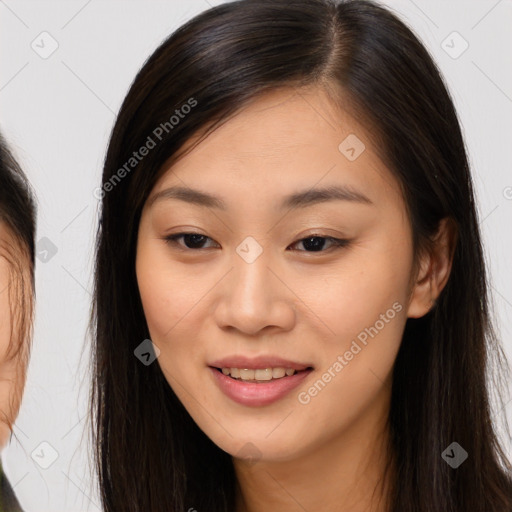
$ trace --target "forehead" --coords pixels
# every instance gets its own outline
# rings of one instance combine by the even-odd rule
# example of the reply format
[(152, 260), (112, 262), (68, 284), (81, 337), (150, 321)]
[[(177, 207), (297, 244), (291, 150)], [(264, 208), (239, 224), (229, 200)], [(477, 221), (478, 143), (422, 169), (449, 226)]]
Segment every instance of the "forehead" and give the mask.
[[(401, 195), (398, 183), (380, 159), (365, 129), (349, 114), (333, 106), (324, 92), (318, 89), (284, 89), (271, 92), (257, 98), (213, 132), (197, 146), (167, 169), (154, 187), (153, 195), (170, 186), (178, 185), (218, 192), (218, 195), (277, 203), (284, 196), (296, 191), (319, 186), (341, 185), (358, 190), (375, 199), (385, 192), (396, 201), (396, 194)], [(196, 136), (184, 146), (185, 150), (195, 142)]]

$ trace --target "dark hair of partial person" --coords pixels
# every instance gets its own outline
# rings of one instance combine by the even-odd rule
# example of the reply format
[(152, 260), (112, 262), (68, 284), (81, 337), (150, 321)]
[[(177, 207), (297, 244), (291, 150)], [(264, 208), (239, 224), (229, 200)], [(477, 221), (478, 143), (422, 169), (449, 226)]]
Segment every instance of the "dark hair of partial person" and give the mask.
[[(5, 258), (9, 266), (9, 278), (8, 289), (0, 290), (0, 293), (9, 293), (9, 298), (11, 335), (6, 355), (8, 359), (20, 357), (19, 371), (23, 373), (23, 382), (25, 382), (26, 371), (30, 354), (32, 336), (35, 294), (35, 238), (37, 210), (34, 191), (13, 155), (3, 136), (0, 132), (0, 220), (8, 236), (0, 237), (0, 257)], [(19, 402), (23, 389), (18, 387), (11, 396), (11, 401)], [(12, 431), (12, 417), (6, 411), (2, 411), (2, 420), (8, 423)]]
[[(392, 443), (388, 469), (395, 462), (388, 499), (392, 512), (461, 512), (474, 511), (501, 512), (512, 508), (511, 467), (492, 420), (493, 398), (503, 405), (503, 383), (507, 370), (506, 359), (492, 322), (492, 304), (473, 187), (464, 140), (451, 96), (437, 66), (418, 38), (391, 10), (365, 0), (242, 0), (216, 6), (194, 17), (168, 37), (145, 62), (135, 78), (123, 102), (111, 134), (103, 170), (103, 184), (117, 180), (103, 196), (97, 236), (93, 306), (91, 310), (92, 357), (91, 430), (95, 447), (94, 460), (102, 502), (105, 512), (206, 510), (210, 512), (233, 512), (236, 480), (231, 456), (215, 445), (197, 426), (169, 386), (158, 364), (142, 365), (133, 350), (145, 339), (150, 337), (139, 294), (135, 270), (137, 234), (142, 208), (156, 181), (169, 166), (261, 94), (282, 88), (316, 87), (325, 90), (334, 105), (352, 114), (368, 131), (380, 155), (401, 186), (413, 232), (414, 257), (430, 249), (441, 219), (447, 218), (456, 233), (451, 274), (433, 309), (422, 318), (408, 318), (394, 368), (389, 423)], [(157, 128), (192, 98), (198, 103), (131, 171), (118, 180), (118, 171)], [(441, 453), (455, 441), (465, 449), (469, 458), (456, 469), (445, 462)], [(183, 143), (201, 134), (184, 153)]]

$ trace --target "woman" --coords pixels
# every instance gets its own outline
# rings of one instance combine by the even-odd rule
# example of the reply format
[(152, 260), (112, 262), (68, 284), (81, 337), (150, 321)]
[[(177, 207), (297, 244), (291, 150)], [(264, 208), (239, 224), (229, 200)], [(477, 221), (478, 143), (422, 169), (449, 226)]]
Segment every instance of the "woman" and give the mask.
[(176, 31), (153, 53), (135, 78), (114, 126), (97, 195), (102, 198), (95, 273), (93, 386), (91, 402), (101, 498), (105, 511), (202, 511), (246, 512), (307, 510), (496, 512), (512, 509), (511, 467), (492, 426), (485, 369), (505, 373), (504, 357), (490, 324), (487, 283), (471, 177), (461, 131), (450, 96), (431, 57), (411, 31), (389, 11), (369, 1), (292, 0), (242, 1), (224, 4), (200, 14)]
[[(19, 410), (26, 378), (32, 334), (35, 291), (34, 282), (34, 245), (36, 210), (34, 197), (29, 183), (0, 134), (0, 414), (0, 449), (6, 445), (12, 430), (12, 426)], [(11, 512), (21, 511), (20, 505), (8, 480), (3, 472), (0, 460), (0, 511)]]

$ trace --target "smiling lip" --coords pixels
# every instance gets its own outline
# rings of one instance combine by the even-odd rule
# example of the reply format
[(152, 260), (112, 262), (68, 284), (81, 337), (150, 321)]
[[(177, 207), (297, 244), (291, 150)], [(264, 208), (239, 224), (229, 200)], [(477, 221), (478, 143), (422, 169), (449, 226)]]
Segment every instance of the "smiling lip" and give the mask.
[(255, 407), (268, 405), (282, 398), (304, 381), (304, 379), (314, 370), (310, 369), (301, 371), (292, 375), (269, 381), (255, 382), (238, 380), (225, 375), (216, 368), (208, 367), (215, 381), (224, 394), (232, 400), (243, 405)]
[[(243, 405), (255, 407), (268, 405), (284, 397), (303, 382), (314, 369), (311, 365), (293, 362), (277, 357), (260, 357), (251, 359), (240, 356), (234, 356), (213, 362), (208, 368), (214, 380), (224, 394), (233, 401)], [(258, 369), (277, 367), (290, 368), (295, 369), (297, 373), (293, 375), (267, 381), (258, 381), (260, 382), (238, 380), (222, 373), (221, 368)]]

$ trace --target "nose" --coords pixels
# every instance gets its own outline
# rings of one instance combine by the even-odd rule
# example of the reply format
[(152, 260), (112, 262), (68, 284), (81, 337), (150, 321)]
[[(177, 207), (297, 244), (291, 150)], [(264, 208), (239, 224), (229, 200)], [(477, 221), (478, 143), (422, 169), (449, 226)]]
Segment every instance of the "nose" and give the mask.
[(217, 325), (223, 329), (235, 329), (245, 334), (253, 336), (264, 330), (291, 330), (296, 320), (295, 296), (280, 271), (278, 265), (271, 261), (270, 250), (265, 249), (254, 261), (246, 260), (235, 252), (231, 259), (232, 269), (219, 285), (217, 292), (221, 295), (218, 299), (215, 314)]

